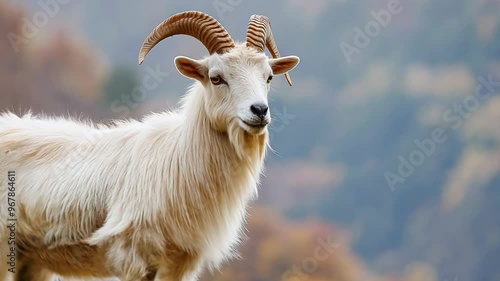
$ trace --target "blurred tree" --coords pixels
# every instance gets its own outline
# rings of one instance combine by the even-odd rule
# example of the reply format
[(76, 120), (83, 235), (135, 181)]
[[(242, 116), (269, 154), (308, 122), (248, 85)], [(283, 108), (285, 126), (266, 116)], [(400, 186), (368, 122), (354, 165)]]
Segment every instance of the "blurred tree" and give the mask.
[(0, 40), (0, 82), (2, 86), (0, 110), (11, 110), (16, 112), (30, 110), (36, 112), (78, 115), (82, 114), (92, 117), (102, 117), (106, 115), (97, 109), (96, 105), (100, 97), (102, 85), (106, 74), (106, 63), (99, 57), (98, 53), (83, 40), (74, 34), (61, 31), (47, 35), (37, 31), (32, 34), (26, 34), (26, 22), (28, 18), (25, 12), (15, 4), (7, 1), (0, 1), (0, 33), (7, 35), (7, 40)]
[(103, 89), (104, 95), (104, 101), (109, 104), (111, 104), (117, 100), (122, 100), (123, 95), (130, 95), (133, 89), (138, 86), (140, 82), (137, 74), (135, 70), (127, 66), (123, 65), (114, 67)]

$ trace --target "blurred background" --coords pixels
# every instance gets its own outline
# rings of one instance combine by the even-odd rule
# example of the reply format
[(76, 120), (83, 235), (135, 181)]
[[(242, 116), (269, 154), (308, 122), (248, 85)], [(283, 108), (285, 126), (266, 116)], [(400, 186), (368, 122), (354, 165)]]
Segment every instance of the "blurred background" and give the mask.
[[(358, 0), (291, 0), (263, 1), (236, 0), (184, 1), (150, 0), (146, 1), (0, 0), (0, 110), (76, 116), (104, 122), (117, 118), (137, 118), (152, 111), (172, 109), (191, 82), (176, 72), (173, 62), (174, 56), (183, 55), (198, 58), (207, 55), (205, 48), (193, 38), (177, 36), (155, 47), (142, 66), (137, 65), (137, 55), (143, 40), (156, 25), (172, 14), (186, 10), (200, 10), (217, 18), (237, 40), (244, 40), (249, 16), (254, 13), (270, 16), (275, 37), (282, 55), (300, 55), (301, 63), (291, 74), (295, 87), (288, 87), (283, 77), (275, 78), (270, 96), (273, 121), (271, 128), (272, 146), (276, 152), (269, 155), (259, 199), (250, 211), (247, 238), (240, 248), (242, 258), (225, 265), (220, 272), (204, 274), (203, 280), (229, 281), (493, 281), (500, 279), (500, 0)], [(144, 78), (157, 82), (146, 90)]]

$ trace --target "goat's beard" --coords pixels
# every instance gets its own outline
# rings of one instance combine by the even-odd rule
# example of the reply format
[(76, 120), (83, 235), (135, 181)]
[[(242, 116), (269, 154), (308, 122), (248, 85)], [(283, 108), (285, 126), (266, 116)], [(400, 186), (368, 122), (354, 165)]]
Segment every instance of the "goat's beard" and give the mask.
[(268, 126), (264, 126), (259, 132), (250, 132), (240, 124), (241, 121), (236, 119), (232, 121), (228, 124), (227, 130), (227, 134), (230, 142), (232, 144), (240, 158), (246, 158), (247, 150), (250, 149), (254, 142), (256, 143), (260, 143), (263, 141), (265, 146), (267, 146), (268, 140)]

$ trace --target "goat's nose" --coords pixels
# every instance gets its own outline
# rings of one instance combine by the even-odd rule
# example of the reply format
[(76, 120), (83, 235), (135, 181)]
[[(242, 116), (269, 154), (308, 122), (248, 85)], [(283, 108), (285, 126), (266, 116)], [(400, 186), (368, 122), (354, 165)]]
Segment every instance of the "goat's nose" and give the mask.
[(259, 104), (252, 104), (250, 108), (253, 114), (254, 113), (256, 115), (261, 118), (265, 116), (267, 113), (269, 108), (268, 107), (268, 106), (262, 103), (257, 103)]

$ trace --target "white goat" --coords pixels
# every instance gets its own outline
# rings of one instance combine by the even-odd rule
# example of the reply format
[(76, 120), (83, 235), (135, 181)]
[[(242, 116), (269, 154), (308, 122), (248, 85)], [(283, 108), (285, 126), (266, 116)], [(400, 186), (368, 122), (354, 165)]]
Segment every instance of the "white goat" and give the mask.
[[(15, 281), (47, 281), (53, 274), (78, 278), (102, 278), (114, 276), (126, 281), (147, 280), (189, 281), (196, 280), (202, 269), (216, 267), (231, 255), (239, 239), (249, 200), (255, 197), (268, 141), (267, 125), (270, 121), (267, 97), (273, 75), (286, 74), (300, 62), (296, 56), (280, 57), (271, 30), (269, 20), (263, 16), (251, 16), (245, 44), (235, 44), (224, 28), (213, 18), (200, 12), (183, 12), (167, 19), (152, 31), (144, 43), (139, 57), (140, 63), (151, 49), (163, 39), (178, 34), (185, 34), (195, 37), (205, 45), (211, 55), (201, 60), (179, 57), (174, 60), (180, 74), (197, 80), (187, 93), (178, 111), (150, 115), (139, 121), (118, 122), (112, 126), (94, 126), (73, 120), (40, 118), (27, 115), (21, 117), (8, 113), (0, 115), (0, 240), (3, 247), (0, 278), (12, 275)], [(274, 57), (269, 59), (264, 53), (265, 45)], [(13, 248), (17, 253), (16, 258), (6, 257)], [(6, 226), (12, 222), (16, 228)], [(17, 221), (7, 221), (15, 217)]]

